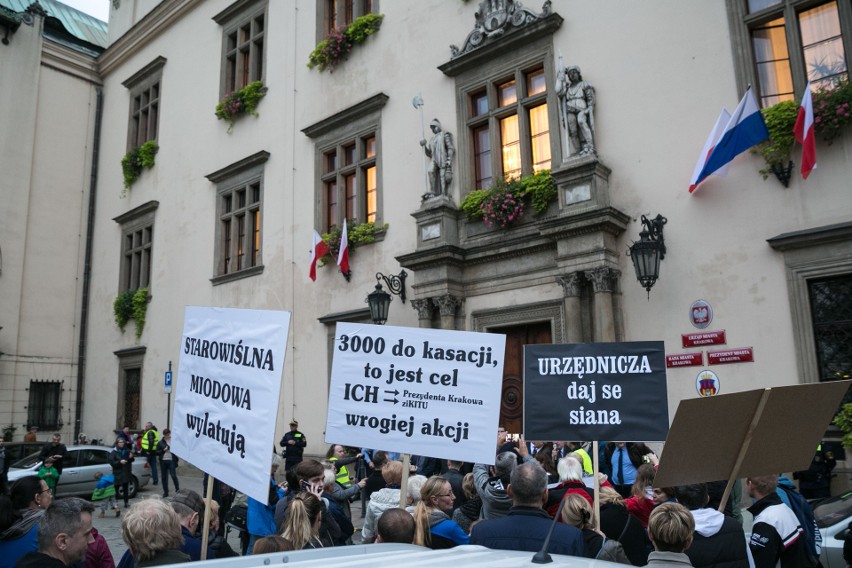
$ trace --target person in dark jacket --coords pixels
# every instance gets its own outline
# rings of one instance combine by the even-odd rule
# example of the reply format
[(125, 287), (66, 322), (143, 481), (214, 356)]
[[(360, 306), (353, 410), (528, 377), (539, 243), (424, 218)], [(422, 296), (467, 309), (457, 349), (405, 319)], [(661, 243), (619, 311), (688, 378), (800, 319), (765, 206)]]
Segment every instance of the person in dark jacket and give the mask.
[(709, 500), (707, 485), (703, 483), (678, 486), (675, 491), (675, 496), (678, 502), (690, 510), (695, 522), (692, 546), (685, 551), (694, 567), (699, 568), (707, 567), (722, 568), (748, 568), (749, 564), (745, 536), (742, 526), (733, 518), (707, 507)]
[(279, 445), (283, 448), (282, 455), (285, 461), (284, 465), (286, 471), (297, 465), (303, 460), (303, 453), (307, 443), (306, 438), (298, 429), (298, 422), (294, 418), (289, 425), (290, 429), (280, 440)]
[[(509, 494), (512, 500), (512, 506), (507, 516), (477, 523), (471, 530), (470, 544), (476, 544), (495, 549), (536, 552), (540, 550), (551, 526), (551, 520), (542, 507), (547, 497), (547, 474), (536, 462), (527, 462), (513, 469), (510, 477)], [(553, 527), (553, 534), (547, 552), (582, 557), (585, 551), (581, 532), (576, 528), (560, 523)]]
[(64, 568), (76, 565), (85, 559), (92, 528), (92, 513), (94, 508), (90, 503), (78, 498), (69, 498), (56, 501), (47, 509), (39, 525), (38, 552), (29, 552), (18, 560), (15, 568)]
[(125, 556), (135, 560), (135, 568), (142, 568), (149, 566), (189, 562), (191, 556), (179, 550), (183, 541), (180, 522), (177, 514), (168, 503), (159, 499), (153, 498), (142, 500), (131, 507), (122, 519), (121, 528), (122, 536), (129, 549)]
[(634, 566), (644, 566), (647, 562), (650, 544), (645, 531), (639, 519), (629, 513), (620, 494), (613, 487), (601, 487), (599, 492), (600, 504), (600, 528), (607, 538), (616, 540), (620, 542), (628, 558)]
[(115, 481), (114, 483), (117, 494), (123, 497), (125, 509), (129, 506), (129, 483), (132, 477), (132, 462), (135, 460), (134, 453), (131, 448), (127, 446), (123, 438), (117, 438), (115, 446), (109, 456), (109, 462), (112, 468)]
[(67, 453), (67, 449), (65, 445), (61, 443), (61, 436), (59, 433), (55, 433), (52, 437), (51, 442), (47, 443), (42, 449), (39, 456), (40, 460), (44, 461), (48, 458), (52, 458), (54, 462), (54, 466), (59, 475), (56, 480), (57, 485), (63, 470), (63, 461)]

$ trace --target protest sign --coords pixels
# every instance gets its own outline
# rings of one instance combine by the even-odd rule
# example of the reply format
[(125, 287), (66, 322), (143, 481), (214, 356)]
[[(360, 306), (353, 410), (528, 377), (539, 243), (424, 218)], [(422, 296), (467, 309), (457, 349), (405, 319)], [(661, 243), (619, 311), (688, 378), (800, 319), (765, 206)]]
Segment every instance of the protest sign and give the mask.
[(186, 307), (178, 373), (176, 378), (173, 428), (171, 448), (173, 452), (202, 470), (262, 503), (267, 503), (272, 455), (282, 373), (290, 320), (290, 312), (200, 307)]
[(326, 442), (472, 462), (494, 463), (494, 439), (498, 425), (505, 345), (505, 335), (495, 334), (344, 323), (338, 323), (335, 338), (326, 435)]
[(664, 441), (669, 426), (664, 346), (663, 342), (630, 342), (550, 345), (544, 344), (524, 346), (524, 435), (527, 440), (597, 440), (620, 441)]

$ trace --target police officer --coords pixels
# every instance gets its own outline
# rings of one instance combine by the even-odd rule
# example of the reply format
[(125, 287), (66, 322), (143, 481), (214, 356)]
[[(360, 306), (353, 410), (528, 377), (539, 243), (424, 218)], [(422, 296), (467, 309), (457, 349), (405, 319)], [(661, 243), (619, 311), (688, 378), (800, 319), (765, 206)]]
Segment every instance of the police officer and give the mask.
[(304, 449), (307, 443), (306, 438), (298, 429), (298, 423), (295, 419), (290, 422), (290, 431), (286, 433), (282, 438), (279, 445), (283, 448), (282, 456), (285, 460), (285, 471), (295, 466), (302, 461)]
[(140, 445), (141, 445), (142, 454), (147, 457), (148, 463), (151, 471), (152, 481), (152, 485), (158, 485), (157, 448), (159, 440), (159, 434), (156, 427), (149, 421), (145, 424), (145, 428)]

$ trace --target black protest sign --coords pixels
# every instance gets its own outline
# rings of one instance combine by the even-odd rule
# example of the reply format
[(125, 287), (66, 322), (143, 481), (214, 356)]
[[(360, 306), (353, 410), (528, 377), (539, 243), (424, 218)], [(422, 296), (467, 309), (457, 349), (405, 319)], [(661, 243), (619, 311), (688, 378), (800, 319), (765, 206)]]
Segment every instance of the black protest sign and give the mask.
[(661, 441), (666, 439), (669, 426), (664, 343), (660, 341), (643, 342), (572, 344), (550, 345), (546, 344), (526, 345), (524, 349), (524, 437), (529, 440)]

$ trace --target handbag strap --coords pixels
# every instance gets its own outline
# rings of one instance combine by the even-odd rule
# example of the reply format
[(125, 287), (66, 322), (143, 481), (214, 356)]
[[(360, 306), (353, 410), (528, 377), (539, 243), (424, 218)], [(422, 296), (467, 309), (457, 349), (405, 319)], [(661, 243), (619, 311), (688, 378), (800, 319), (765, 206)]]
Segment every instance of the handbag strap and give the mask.
[(628, 511), (628, 517), (624, 527), (622, 531), (617, 540), (620, 542), (626, 531), (630, 523), (630, 521), (632, 516)]

